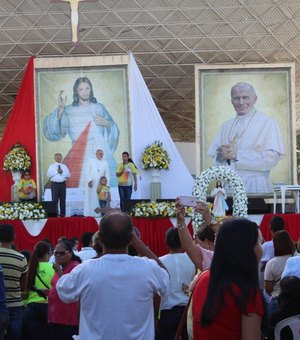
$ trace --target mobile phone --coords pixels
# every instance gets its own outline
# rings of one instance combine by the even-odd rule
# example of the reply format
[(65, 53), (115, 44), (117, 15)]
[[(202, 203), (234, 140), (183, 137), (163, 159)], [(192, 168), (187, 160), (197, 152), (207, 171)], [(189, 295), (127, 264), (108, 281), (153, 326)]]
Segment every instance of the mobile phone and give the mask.
[(179, 199), (180, 204), (184, 206), (195, 207), (197, 206), (198, 199), (196, 197), (192, 196), (180, 196)]

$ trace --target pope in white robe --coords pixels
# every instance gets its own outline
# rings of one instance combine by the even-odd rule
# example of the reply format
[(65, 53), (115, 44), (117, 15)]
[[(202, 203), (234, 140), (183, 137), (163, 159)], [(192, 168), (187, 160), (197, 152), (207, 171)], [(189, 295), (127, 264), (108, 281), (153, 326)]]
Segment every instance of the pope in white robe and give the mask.
[(272, 191), (269, 181), (270, 171), (275, 168), (279, 161), (286, 153), (285, 147), (282, 135), (277, 122), (272, 118), (255, 109), (254, 105), (257, 99), (254, 88), (250, 84), (244, 83), (237, 83), (231, 90), (232, 103), (237, 113), (236, 117), (231, 119), (223, 124), (210, 146), (207, 153), (212, 156), (214, 165), (228, 165), (239, 174), (243, 181), (247, 193), (266, 193)]
[(84, 216), (100, 216), (95, 210), (96, 208), (100, 208), (99, 203), (99, 198), (97, 192), (97, 188), (100, 183), (101, 176), (105, 176), (107, 179), (108, 186), (110, 178), (109, 173), (109, 169), (107, 161), (103, 159), (103, 150), (98, 149), (94, 158), (88, 160), (86, 167), (87, 182), (85, 186), (84, 205)]

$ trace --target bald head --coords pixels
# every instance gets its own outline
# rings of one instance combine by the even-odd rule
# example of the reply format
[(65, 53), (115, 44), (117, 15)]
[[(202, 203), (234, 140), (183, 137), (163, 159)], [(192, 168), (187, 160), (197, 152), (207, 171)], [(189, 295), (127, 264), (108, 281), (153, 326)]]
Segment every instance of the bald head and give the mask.
[(235, 84), (231, 89), (231, 97), (233, 94), (234, 90), (241, 89), (242, 89), (246, 90), (250, 92), (255, 96), (256, 96), (256, 92), (254, 87), (250, 84), (245, 82), (239, 82)]
[(232, 87), (231, 92), (231, 101), (238, 115), (244, 115), (252, 111), (256, 102), (257, 98), (255, 90), (253, 86), (247, 83), (243, 82), (239, 82)]
[(103, 156), (103, 150), (101, 149), (97, 149), (96, 154), (97, 159), (101, 160)]
[(106, 249), (115, 249), (119, 250), (127, 248), (132, 238), (133, 232), (133, 226), (130, 217), (126, 214), (120, 211), (113, 211), (115, 212), (106, 213), (100, 222), (99, 235), (103, 244)]

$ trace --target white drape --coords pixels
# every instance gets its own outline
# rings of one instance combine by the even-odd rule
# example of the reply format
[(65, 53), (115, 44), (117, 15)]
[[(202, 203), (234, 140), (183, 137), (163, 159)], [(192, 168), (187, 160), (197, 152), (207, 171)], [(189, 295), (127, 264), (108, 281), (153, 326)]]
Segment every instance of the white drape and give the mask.
[(131, 198), (150, 198), (150, 190), (151, 176), (149, 172), (142, 170), (141, 161), (141, 155), (147, 145), (151, 144), (156, 140), (160, 140), (171, 158), (170, 171), (161, 171), (162, 198), (174, 198), (179, 195), (191, 195), (194, 181), (190, 173), (182, 159), (158, 111), (139, 69), (132, 54), (130, 54), (129, 74), (130, 97), (132, 117), (132, 142), (133, 146), (132, 155), (135, 162), (141, 172), (142, 180), (138, 182), (139, 187), (137, 192)]

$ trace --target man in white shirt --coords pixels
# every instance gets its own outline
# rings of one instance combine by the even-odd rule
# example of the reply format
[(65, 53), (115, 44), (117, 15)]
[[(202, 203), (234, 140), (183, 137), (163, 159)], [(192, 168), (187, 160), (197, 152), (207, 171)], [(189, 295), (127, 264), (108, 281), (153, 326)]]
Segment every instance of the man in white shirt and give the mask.
[[(261, 263), (265, 263), (269, 260), (274, 257), (274, 249), (273, 240), (269, 241), (267, 241), (262, 244), (263, 253), (263, 257), (260, 259)], [(284, 219), (280, 216), (275, 216), (274, 215), (270, 221), (270, 231), (273, 238), (274, 233), (278, 231), (285, 230), (285, 224)]]
[[(260, 261), (260, 285), (263, 290), (264, 284), (264, 273), (266, 265), (267, 262), (274, 257), (274, 249), (273, 238), (272, 240), (264, 242), (262, 245), (263, 255)], [(275, 216), (274, 215), (270, 221), (270, 231), (273, 237), (274, 233), (278, 231), (285, 230), (285, 223), (283, 218), (279, 216)]]
[(215, 165), (228, 165), (239, 174), (245, 185), (246, 193), (264, 193), (272, 191), (270, 186), (269, 179), (270, 171), (276, 167), (279, 161), (286, 153), (284, 142), (277, 122), (272, 118), (258, 111), (254, 106), (257, 100), (257, 96), (254, 87), (248, 83), (240, 82), (233, 86), (231, 90), (231, 101), (236, 112), (236, 117), (224, 123), (209, 148), (208, 153), (213, 159)]
[(86, 166), (87, 182), (85, 191), (84, 204), (84, 216), (95, 216), (99, 215), (95, 211), (95, 209), (99, 208), (99, 198), (97, 192), (97, 187), (100, 183), (100, 177), (105, 176), (107, 180), (107, 185), (109, 185), (109, 181), (110, 179), (108, 162), (102, 158), (104, 154), (102, 149), (98, 149), (94, 158), (89, 159)]
[(91, 259), (97, 255), (96, 251), (93, 249), (92, 244), (92, 240), (94, 233), (92, 232), (85, 232), (82, 236), (81, 238), (82, 246), (81, 250), (78, 253), (77, 251), (77, 255), (81, 258), (82, 262)]
[[(169, 254), (163, 256), (159, 258), (167, 269), (170, 275), (170, 281), (167, 295), (161, 299), (160, 307), (159, 336), (158, 338), (163, 340), (168, 339), (174, 339), (176, 334), (177, 329), (189, 299), (189, 287), (196, 273), (196, 268), (195, 266), (186, 253), (184, 253), (180, 240), (177, 228), (171, 227), (166, 233), (166, 243), (169, 249)], [(181, 339), (188, 339), (186, 327), (182, 330)]]
[[(153, 298), (155, 294), (166, 295), (169, 276), (163, 265), (159, 260), (133, 232), (133, 227), (130, 217), (121, 211), (113, 211), (104, 215), (100, 222), (99, 238), (103, 246), (103, 254), (100, 258), (88, 261), (78, 266), (70, 273), (62, 276), (57, 283), (57, 290), (60, 298), (66, 303), (80, 300), (80, 316), (79, 335), (81, 340), (100, 339), (154, 339), (154, 317)], [(141, 257), (127, 255), (129, 244), (133, 245)]]
[(48, 169), (47, 173), (47, 177), (49, 177), (51, 182), (51, 188), (52, 200), (56, 205), (56, 211), (58, 214), (58, 200), (60, 204), (60, 216), (64, 218), (66, 211), (66, 183), (67, 179), (71, 176), (69, 170), (65, 164), (61, 163), (62, 159), (62, 155), (60, 153), (56, 153), (54, 157), (55, 163), (51, 164)]
[(285, 267), (281, 276), (281, 279), (285, 278), (283, 277), (294, 276), (300, 278), (300, 258), (299, 254), (297, 255), (292, 257), (288, 259), (285, 265)]

